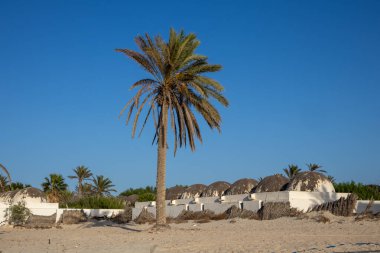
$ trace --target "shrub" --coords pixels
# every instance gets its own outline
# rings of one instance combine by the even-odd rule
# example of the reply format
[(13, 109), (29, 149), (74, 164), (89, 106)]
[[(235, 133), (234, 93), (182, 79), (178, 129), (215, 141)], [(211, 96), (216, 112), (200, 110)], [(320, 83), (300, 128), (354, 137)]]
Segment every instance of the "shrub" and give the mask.
[(358, 199), (363, 200), (370, 200), (368, 199), (380, 200), (380, 191), (378, 186), (370, 185), (364, 185), (360, 183), (356, 183), (353, 181), (350, 182), (336, 183), (335, 182), (334, 187), (336, 192), (340, 192), (355, 193), (358, 197)]
[(124, 208), (124, 204), (122, 200), (114, 197), (94, 196), (86, 196), (78, 199), (72, 200), (68, 202), (60, 204), (60, 207), (64, 208), (68, 207), (68, 208), (89, 209), (122, 209)]
[(145, 188), (141, 187), (142, 188), (130, 188), (121, 193), (120, 192), (120, 196), (129, 196), (134, 194), (138, 195), (138, 201), (142, 202), (145, 201), (154, 201), (156, 198), (156, 188), (151, 186), (146, 186)]
[(144, 188), (145, 187), (135, 188), (130, 188), (120, 193), (120, 196), (129, 196), (134, 194), (139, 195), (141, 195), (145, 193), (151, 193), (155, 194), (156, 192), (156, 188), (152, 186), (147, 186)]
[(142, 202), (147, 201), (155, 201), (156, 197), (157, 196), (153, 193), (152, 193), (146, 192), (148, 193), (144, 193), (140, 195), (139, 194), (138, 201)]
[(13, 205), (8, 208), (9, 218), (9, 223), (16, 225), (24, 225), (27, 220), (31, 214), (31, 211), (26, 207), (24, 202), (19, 202), (15, 205)]

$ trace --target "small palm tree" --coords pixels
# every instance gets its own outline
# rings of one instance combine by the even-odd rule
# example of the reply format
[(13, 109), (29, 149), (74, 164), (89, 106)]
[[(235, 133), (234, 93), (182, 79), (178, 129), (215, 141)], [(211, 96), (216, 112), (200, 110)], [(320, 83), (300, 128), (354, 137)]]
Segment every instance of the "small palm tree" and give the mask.
[(91, 183), (87, 183), (87, 182), (83, 184), (82, 189), (82, 194), (85, 195), (92, 195), (93, 193), (93, 185)]
[(43, 191), (48, 194), (48, 198), (50, 202), (59, 202), (61, 192), (62, 192), (66, 191), (68, 186), (65, 182), (63, 176), (59, 174), (50, 174), (49, 177), (45, 177), (45, 181), (41, 184), (43, 188)]
[(333, 176), (329, 175), (327, 176), (329, 177), (327, 177), (331, 183), (335, 184), (336, 182), (336, 180)]
[(116, 192), (116, 190), (111, 187), (115, 187), (114, 186), (109, 178), (105, 178), (105, 177), (101, 175), (99, 176), (93, 177), (92, 183), (93, 181), (93, 190), (94, 194), (101, 196), (106, 195), (110, 195), (111, 192)]
[(12, 190), (23, 189), (29, 187), (30, 187), (32, 186), (28, 184), (24, 184), (20, 182), (12, 182), (9, 187), (10, 189), (10, 190), (14, 191)]
[(310, 164), (306, 164), (309, 170), (309, 171), (313, 171), (317, 172), (326, 173), (326, 171), (322, 169), (321, 170), (322, 166), (314, 163), (308, 163)]
[(9, 183), (8, 178), (0, 174), (0, 192), (4, 192), (9, 190)]
[[(7, 182), (10, 183), (11, 183), (11, 177), (9, 172), (0, 162), (0, 168), (7, 176)], [(8, 185), (3, 183), (5, 182), (0, 181), (0, 188), (3, 192), (4, 191), (6, 190), (6, 185)]]
[(92, 174), (90, 170), (86, 167), (82, 165), (77, 167), (73, 170), (75, 174), (76, 175), (70, 176), (68, 177), (71, 179), (77, 179), (78, 181), (77, 188), (78, 196), (81, 197), (83, 193), (83, 182), (86, 180), (90, 180), (90, 179), (92, 176)]
[(301, 170), (298, 166), (293, 164), (290, 164), (289, 163), (288, 168), (283, 169), (283, 170), (288, 178), (291, 179), (301, 171)]
[(147, 105), (147, 112), (141, 128), (141, 133), (148, 119), (152, 116), (155, 126), (153, 142), (158, 144), (157, 171), (156, 185), (157, 189), (156, 227), (166, 226), (165, 201), (166, 189), (165, 185), (166, 169), (166, 160), (168, 128), (172, 128), (174, 140), (174, 155), (178, 147), (189, 145), (193, 152), (195, 148), (195, 140), (202, 142), (200, 127), (194, 112), (198, 112), (210, 128), (220, 131), (221, 117), (217, 109), (211, 104), (211, 100), (219, 102), (222, 106), (228, 106), (228, 101), (222, 94), (223, 86), (215, 80), (204, 75), (211, 72), (216, 72), (221, 69), (221, 65), (208, 64), (208, 57), (194, 53), (200, 44), (195, 34), (191, 33), (187, 35), (182, 31), (178, 33), (172, 28), (169, 35), (169, 39), (166, 43), (160, 35), (152, 38), (148, 35), (135, 37), (135, 41), (141, 52), (134, 51), (129, 49), (116, 49), (117, 52), (123, 53), (137, 63), (148, 73), (150, 77), (139, 80), (130, 87), (139, 89), (136, 95), (128, 102), (121, 113), (128, 109), (127, 125), (134, 110), (136, 111), (132, 128), (132, 137), (135, 136), (138, 121), (143, 108)]

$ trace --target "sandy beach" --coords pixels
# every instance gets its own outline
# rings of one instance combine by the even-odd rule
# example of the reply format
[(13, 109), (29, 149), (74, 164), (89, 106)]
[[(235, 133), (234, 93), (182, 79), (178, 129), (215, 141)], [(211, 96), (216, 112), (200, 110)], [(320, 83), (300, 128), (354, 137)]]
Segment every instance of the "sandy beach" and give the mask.
[(146, 224), (142, 225), (132, 224), (119, 225), (108, 221), (95, 221), (72, 225), (64, 225), (60, 228), (46, 229), (29, 229), (6, 227), (0, 227), (0, 253), (30, 252), (139, 252), (143, 253), (158, 252), (267, 252), (380, 252), (380, 221), (354, 221), (353, 217), (345, 218), (328, 215), (330, 222), (326, 223), (318, 222), (313, 219), (284, 218), (263, 221), (240, 219), (213, 221), (206, 223), (196, 223), (192, 221), (179, 224), (171, 224), (170, 230), (157, 232), (150, 229), (152, 225)]

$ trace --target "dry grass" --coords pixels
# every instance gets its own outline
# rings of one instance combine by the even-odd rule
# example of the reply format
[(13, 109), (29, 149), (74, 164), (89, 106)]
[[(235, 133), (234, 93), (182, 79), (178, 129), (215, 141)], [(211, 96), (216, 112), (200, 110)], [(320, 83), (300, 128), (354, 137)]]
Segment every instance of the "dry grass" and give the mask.
[(291, 208), (289, 202), (269, 202), (264, 204), (262, 208), (258, 211), (258, 218), (262, 220), (269, 220), (276, 219), (282, 217), (296, 217), (303, 213), (294, 208)]
[(356, 206), (357, 198), (358, 198), (356, 194), (350, 194), (347, 198), (343, 198), (343, 197), (336, 201), (326, 203), (319, 205), (316, 206), (311, 209), (311, 211), (328, 211), (333, 214), (337, 216), (352, 216), (355, 208)]
[(124, 224), (130, 222), (132, 219), (132, 207), (128, 205), (124, 208), (124, 212), (115, 216), (116, 217), (111, 218), (111, 222), (112, 221), (119, 224)]
[(64, 210), (62, 216), (62, 223), (65, 224), (78, 224), (78, 223), (87, 221), (87, 217), (83, 211), (84, 210)]
[(143, 209), (140, 214), (134, 221), (138, 224), (153, 223), (156, 221), (153, 215), (154, 214), (152, 214), (145, 209)]

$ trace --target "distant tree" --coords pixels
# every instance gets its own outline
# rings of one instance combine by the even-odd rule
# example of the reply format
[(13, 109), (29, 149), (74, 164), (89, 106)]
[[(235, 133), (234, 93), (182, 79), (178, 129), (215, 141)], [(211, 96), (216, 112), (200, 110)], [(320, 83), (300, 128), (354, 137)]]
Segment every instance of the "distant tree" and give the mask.
[(309, 171), (313, 171), (317, 172), (326, 173), (326, 171), (322, 169), (321, 170), (322, 166), (314, 163), (308, 163), (310, 164), (306, 164), (309, 170)]
[(103, 196), (104, 194), (106, 195), (110, 195), (112, 191), (113, 192), (116, 192), (116, 190), (111, 187), (115, 187), (114, 186), (109, 178), (103, 177), (105, 176), (100, 175), (100, 176), (93, 177), (93, 181), (92, 179), (93, 185), (92, 184), (93, 189), (93, 193), (97, 195)]
[(4, 192), (9, 190), (9, 183), (8, 178), (0, 174), (0, 192)]
[(32, 187), (31, 186), (30, 184), (24, 184), (20, 182), (12, 182), (9, 187), (11, 191), (12, 190), (13, 191), (14, 190), (23, 189), (28, 187)]
[(93, 185), (90, 183), (84, 183), (82, 187), (82, 193), (84, 196), (88, 196), (93, 194), (94, 193), (93, 190)]
[(60, 193), (60, 197), (59, 202), (60, 206), (62, 206), (66, 208), (68, 208), (68, 203), (70, 203), (74, 198), (75, 200), (73, 192), (66, 190), (61, 192)]
[(68, 177), (71, 179), (77, 179), (78, 181), (77, 188), (78, 196), (81, 197), (83, 193), (83, 185), (84, 181), (89, 180), (92, 176), (92, 174), (90, 170), (86, 167), (82, 165), (77, 167), (73, 170), (75, 174), (76, 175), (70, 176)]
[(0, 185), (1, 185), (5, 186), (0, 188), (0, 192), (12, 191), (15, 190), (22, 189), (32, 186), (28, 184), (24, 184), (20, 182), (13, 182), (9, 183), (8, 178), (1, 175), (0, 176)]
[(124, 191), (119, 194), (121, 196), (129, 196), (135, 194), (140, 196), (141, 195), (149, 193), (152, 194), (156, 194), (156, 188), (152, 186), (145, 186), (147, 187), (134, 188), (130, 188)]
[[(10, 183), (11, 181), (11, 177), (9, 171), (7, 170), (5, 166), (0, 163), (0, 169), (6, 174), (7, 178), (7, 182)], [(3, 185), (4, 182), (1, 182), (0, 180), (0, 189), (3, 191), (7, 190), (6, 189), (6, 184)]]
[(291, 179), (301, 171), (301, 170), (298, 166), (293, 164), (290, 164), (289, 163), (288, 168), (283, 169), (283, 170), (288, 178)]
[(45, 181), (41, 184), (45, 193), (47, 193), (49, 201), (52, 202), (59, 202), (61, 193), (67, 190), (68, 185), (66, 184), (62, 175), (53, 173), (48, 176), (50, 177), (45, 177)]
[(336, 182), (335, 178), (333, 176), (329, 175), (328, 174), (328, 178), (331, 183), (335, 184)]

